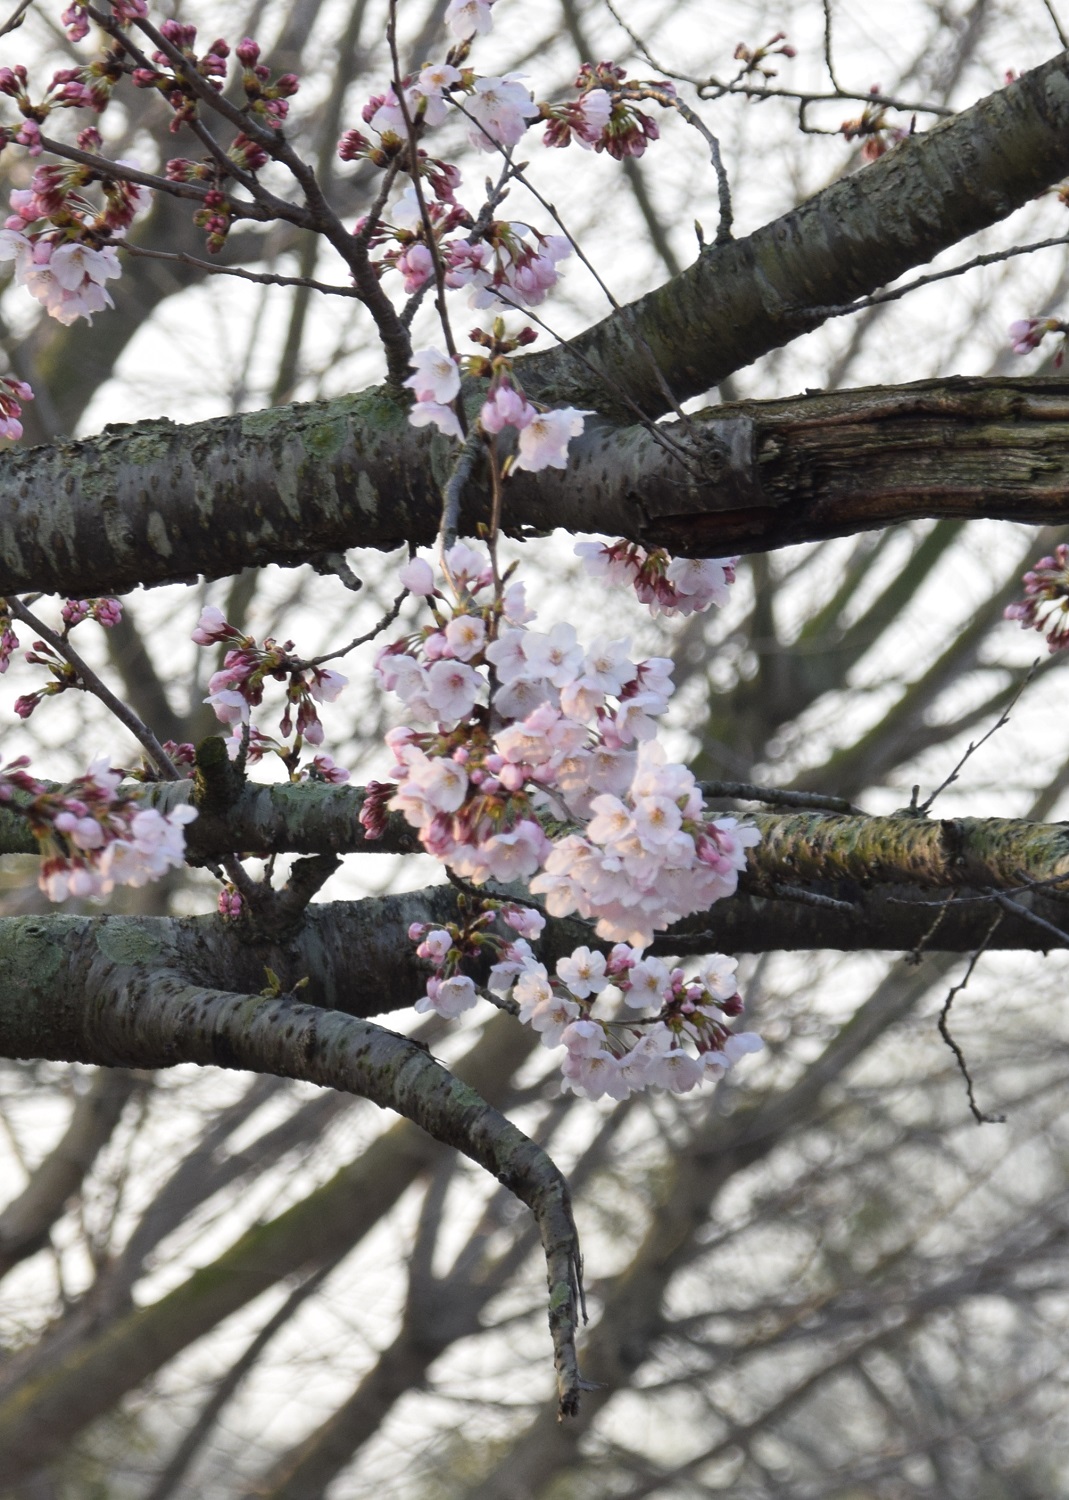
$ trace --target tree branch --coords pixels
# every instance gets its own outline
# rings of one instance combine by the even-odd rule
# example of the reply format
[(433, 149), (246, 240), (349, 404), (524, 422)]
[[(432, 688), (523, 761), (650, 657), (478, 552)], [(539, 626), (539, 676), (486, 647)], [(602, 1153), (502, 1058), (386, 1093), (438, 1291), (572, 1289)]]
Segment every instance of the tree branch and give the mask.
[[(724, 405), (667, 426), (674, 440), (666, 446), (645, 428), (594, 422), (572, 446), (567, 470), (510, 474), (504, 493), (503, 529), (517, 535), (559, 527), (613, 535), (699, 557), (768, 549), (877, 528), (920, 517), (997, 518), (1037, 524), (1069, 520), (1069, 402), (1062, 379), (952, 379)], [(110, 429), (100, 437), (0, 455), (0, 593), (33, 590), (86, 596), (166, 582), (225, 576), (271, 562), (292, 566), (327, 551), (433, 542), (440, 521), (441, 495), (456, 456), (450, 442), (408, 425), (405, 408), (382, 390), (178, 427), (165, 419)], [(491, 512), (489, 480), (477, 465), (465, 486), (464, 520), (470, 530)]]

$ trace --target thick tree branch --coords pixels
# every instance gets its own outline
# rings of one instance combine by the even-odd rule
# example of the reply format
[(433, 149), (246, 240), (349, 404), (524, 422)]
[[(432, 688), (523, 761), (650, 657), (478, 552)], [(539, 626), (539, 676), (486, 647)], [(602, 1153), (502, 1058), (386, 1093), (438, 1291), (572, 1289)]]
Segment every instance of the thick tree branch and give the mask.
[[(696, 553), (761, 548), (880, 525), (912, 515), (1008, 515), (1028, 520), (1061, 518), (1066, 504), (1057, 410), (945, 409), (940, 418), (999, 429), (979, 445), (1009, 456), (978, 472), (974, 463), (930, 490), (922, 468), (899, 465), (871, 495), (839, 478), (825, 494), (804, 487), (805, 502), (786, 519), (787, 479), (775, 480), (779, 456), (798, 472), (810, 424), (829, 425), (829, 397), (809, 414), (779, 410), (787, 432), (756, 431), (759, 410), (720, 410), (681, 435), (685, 466), (645, 427), (612, 425), (665, 411), (664, 381), (678, 397), (699, 394), (738, 368), (822, 322), (822, 309), (874, 291), (944, 248), (1003, 217), (1069, 172), (1069, 54), (1064, 54), (740, 241), (707, 249), (690, 269), (562, 347), (521, 361), (523, 381), (532, 394), (597, 408), (603, 419), (577, 447), (566, 472), (511, 479), (506, 523), (512, 530), (556, 525), (623, 535)], [(383, 390), (178, 428), (164, 421), (110, 430), (97, 439), (5, 455), (0, 464), (0, 591), (121, 592), (141, 583), (234, 573), (253, 563), (297, 563), (313, 553), (356, 545), (385, 547), (434, 537), (451, 450), (446, 440), (409, 428), (403, 403)], [(872, 420), (909, 417), (912, 396), (884, 392)], [(486, 490), (474, 485), (472, 515), (487, 511)], [(1004, 430), (1021, 420), (1029, 428), (1016, 446)], [(1027, 439), (1040, 436), (1040, 463), (1027, 460)], [(930, 462), (934, 423), (917, 440)]]
[[(989, 892), (1008, 893), (1022, 914), (1008, 913), (994, 946), (1043, 950), (1060, 945), (1057, 931), (1069, 926), (1069, 910), (1060, 894), (1043, 888), (1069, 876), (1069, 833), (1066, 826), (1015, 819), (931, 819), (903, 813), (879, 818), (816, 810), (752, 814), (762, 840), (750, 853), (739, 896), (714, 907), (658, 941), (664, 951), (716, 947), (757, 953), (777, 949), (915, 949), (936, 918), (930, 901), (954, 898), (929, 946), (946, 951), (969, 951), (990, 922)], [(221, 989), (258, 990), (267, 964), (289, 984), (308, 978), (307, 997), (318, 1004), (366, 1016), (406, 1007), (421, 991), (426, 974), (405, 934), (412, 921), (449, 921), (455, 915), (455, 893), (445, 884), (419, 893), (310, 906), (300, 931), (260, 941), (252, 927), (209, 918), (103, 917), (8, 918), (0, 922), (0, 961), (24, 983), (52, 983), (62, 968), (76, 990), (97, 947), (151, 957)], [(254, 854), (340, 855), (351, 852), (410, 852), (417, 846), (411, 829), (396, 815), (382, 841), (367, 841), (357, 819), (364, 789), (307, 783), (298, 785), (245, 786), (230, 810), (204, 813), (189, 829), (190, 855), (204, 860), (236, 848)], [(0, 852), (34, 852), (24, 821), (0, 809)], [(145, 787), (144, 801), (165, 810), (193, 796), (191, 782)], [(587, 941), (589, 932), (565, 923), (556, 942)]]
[[(691, 417), (667, 449), (646, 428), (594, 422), (572, 447), (567, 470), (510, 476), (505, 489), (504, 528), (517, 535), (560, 527), (620, 536), (694, 556), (754, 551), (873, 529), (918, 517), (993, 518), (1048, 524), (1069, 520), (1069, 401), (1063, 380), (953, 378), (767, 401), (731, 403)], [(384, 549), (434, 538), (441, 517), (441, 491), (454, 459), (452, 444), (409, 426), (404, 409), (382, 391), (179, 427), (165, 420), (109, 430), (97, 438), (0, 456), (0, 594), (35, 589), (83, 596), (176, 580), (225, 576), (269, 561), (292, 566), (320, 553), (358, 546)], [(468, 530), (490, 511), (487, 478), (476, 471), (466, 495)]]
[(650, 417), (668, 411), (657, 367), (679, 400), (699, 395), (769, 350), (780, 347), (824, 320), (821, 311), (870, 293), (966, 237), (1001, 220), (1069, 172), (1069, 53), (1064, 53), (825, 190), (743, 240), (706, 248), (688, 271), (560, 347), (524, 362), (524, 384), (544, 397), (571, 401), (624, 419), (636, 407)]
[[(4, 1006), (0, 1014), (0, 1052), (15, 1057), (41, 1056), (42, 1039), (52, 1060), (91, 1060), (106, 1066), (158, 1068), (185, 1062), (244, 1069), (300, 1079), (351, 1092), (398, 1111), (440, 1141), (465, 1153), (529, 1206), (539, 1225), (547, 1262), (550, 1328), (553, 1338), (561, 1413), (571, 1415), (577, 1410), (580, 1386), (573, 1339), (579, 1315), (579, 1256), (567, 1184), (548, 1156), (499, 1112), (412, 1041), (367, 1022), (283, 998), (229, 993), (190, 984), (182, 974), (149, 965), (113, 963), (100, 956), (79, 999), (57, 988), (25, 1007)], [(11, 1481), (31, 1472), (42, 1461), (38, 1441), (8, 1441), (0, 1429), (0, 1448), (5, 1454), (5, 1480)]]

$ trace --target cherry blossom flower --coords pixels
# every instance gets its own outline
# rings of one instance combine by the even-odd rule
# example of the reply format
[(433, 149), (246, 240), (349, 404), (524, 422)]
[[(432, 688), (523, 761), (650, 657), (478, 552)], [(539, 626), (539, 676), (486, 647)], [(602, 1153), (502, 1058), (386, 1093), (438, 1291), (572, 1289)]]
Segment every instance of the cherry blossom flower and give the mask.
[(463, 434), (457, 414), (452, 407), (435, 402), (416, 401), (411, 408), (408, 415), (409, 424), (417, 427), (433, 425), (446, 436), (462, 440)]
[(495, 0), (450, 0), (444, 15), (445, 22), (456, 39), (463, 40), (475, 34), (484, 35), (492, 29), (491, 7)]
[(559, 960), (556, 967), (557, 975), (577, 999), (584, 999), (603, 990), (610, 983), (605, 971), (605, 955), (585, 947), (579, 947), (570, 956)]
[(480, 150), (493, 151), (499, 146), (510, 147), (518, 143), (532, 119), (538, 118), (540, 112), (530, 93), (514, 74), (503, 77), (479, 77), (464, 106), (474, 125), (468, 136), (470, 143)]
[(413, 390), (418, 401), (446, 404), (452, 401), (460, 392), (460, 373), (456, 363), (451, 357), (435, 348), (429, 348), (413, 355), (412, 364), (414, 374), (403, 382), (404, 386)]
[(417, 1001), (414, 1008), (417, 1012), (435, 1011), (445, 1019), (454, 1019), (477, 1003), (478, 995), (472, 980), (467, 975), (457, 975), (447, 979), (429, 981), (426, 996)]
[(402, 586), (415, 596), (427, 597), (435, 592), (433, 569), (427, 561), (418, 557), (413, 557), (400, 569), (399, 578)]
[(564, 407), (540, 413), (520, 431), (517, 456), (514, 463), (514, 469), (538, 472), (548, 467), (566, 468), (568, 441), (584, 432), (584, 416), (593, 413), (569, 407)]

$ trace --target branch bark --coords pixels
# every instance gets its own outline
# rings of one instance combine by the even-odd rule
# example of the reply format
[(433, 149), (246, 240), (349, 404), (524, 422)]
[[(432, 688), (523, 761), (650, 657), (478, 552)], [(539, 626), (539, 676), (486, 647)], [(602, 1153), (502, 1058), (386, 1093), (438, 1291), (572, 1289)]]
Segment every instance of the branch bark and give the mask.
[[(740, 241), (706, 249), (690, 269), (562, 347), (520, 361), (522, 380), (532, 395), (594, 408), (601, 414), (562, 472), (510, 479), (506, 524), (513, 530), (559, 524), (666, 545), (693, 554), (771, 547), (920, 515), (988, 515), (1051, 520), (1065, 515), (1064, 438), (1055, 429), (1064, 417), (1050, 407), (1027, 413), (1019, 444), (1003, 429), (1019, 420), (1011, 408), (958, 409), (967, 425), (991, 427), (978, 447), (1005, 458), (977, 472), (975, 461), (929, 495), (923, 462), (884, 475), (870, 502), (849, 482), (849, 458), (833, 454), (831, 489), (824, 496), (805, 487), (802, 507), (785, 507), (790, 485), (773, 477), (780, 456), (802, 473), (814, 417), (782, 411), (787, 433), (755, 432), (761, 410), (732, 409), (696, 420), (677, 437), (688, 457), (685, 468), (635, 417), (655, 418), (666, 410), (661, 375), (679, 400), (711, 388), (733, 371), (823, 322), (828, 306), (871, 292), (964, 237), (1001, 219), (1069, 172), (1069, 54), (1062, 55)], [(409, 427), (405, 403), (385, 388), (338, 400), (238, 416), (181, 428), (163, 420), (108, 430), (98, 438), (4, 455), (0, 462), (0, 592), (123, 592), (137, 585), (232, 574), (253, 563), (295, 564), (316, 553), (358, 545), (385, 548), (434, 537), (451, 450), (445, 439)], [(873, 420), (910, 416), (910, 390), (884, 394)], [(938, 424), (955, 413), (945, 407), (918, 442), (932, 465)], [(473, 485), (469, 519), (489, 513), (486, 484)], [(814, 409), (817, 427), (829, 426), (829, 397)], [(1037, 433), (1044, 452), (1038, 465), (1027, 456)]]
[[(559, 527), (612, 535), (698, 557), (757, 551), (874, 529), (921, 517), (1063, 523), (1069, 518), (1069, 398), (1060, 379), (952, 379), (723, 405), (657, 430), (673, 437), (670, 449), (645, 427), (592, 422), (570, 452), (568, 470), (510, 476), (505, 493), (504, 528), (517, 536)], [(180, 427), (164, 420), (110, 430), (105, 436), (0, 456), (0, 593), (33, 590), (90, 595), (167, 582), (227, 576), (253, 564), (296, 565), (319, 553), (357, 546), (384, 549), (434, 540), (452, 451), (446, 440), (409, 426), (402, 406), (380, 391)], [(478, 467), (466, 493), (467, 529), (489, 512), (489, 489)]]

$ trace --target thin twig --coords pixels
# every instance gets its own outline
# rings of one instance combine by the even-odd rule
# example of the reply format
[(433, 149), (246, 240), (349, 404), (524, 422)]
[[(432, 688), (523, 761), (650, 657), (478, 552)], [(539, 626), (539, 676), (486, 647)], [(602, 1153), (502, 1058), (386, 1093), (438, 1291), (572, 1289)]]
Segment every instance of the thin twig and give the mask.
[(969, 759), (1000, 729), (1008, 723), (1012, 712), (1024, 691), (1033, 679), (1041, 664), (1041, 659), (1037, 658), (1029, 669), (1001, 715), (980, 739), (970, 743), (956, 765), (940, 785), (935, 788), (923, 804), (917, 805), (915, 788), (909, 811), (918, 816), (926, 816), (936, 798), (948, 787), (958, 779), (960, 772)]
[(905, 956), (905, 961), (909, 964), (914, 966), (919, 965), (923, 952), (934, 939), (947, 914), (951, 904), (955, 901), (956, 893), (952, 891), (935, 903), (938, 908), (936, 916), (910, 953)]
[(857, 914), (859, 908), (856, 903), (845, 901), (802, 888), (774, 882), (772, 889), (775, 898), (798, 904), (802, 904), (824, 909)]
[(13, 31), (22, 25), (25, 13), (33, 0), (21, 0), (16, 9), (0, 27), (0, 37)]
[(982, 942), (971, 956), (965, 973), (961, 981), (949, 990), (939, 1016), (938, 1029), (946, 1044), (952, 1052), (965, 1082), (969, 1107), (977, 1124), (992, 1123), (1005, 1123), (1005, 1115), (983, 1113), (975, 1101), (974, 1087), (963, 1051), (951, 1034), (949, 1028), (949, 1013), (957, 994), (964, 990), (979, 959), (990, 943), (1003, 920), (1003, 914), (1001, 910), (996, 916)]
[(1022, 918), (1057, 938), (1060, 944), (1069, 947), (1069, 933), (1013, 900), (1009, 894), (1001, 892), (991, 892), (991, 899), (1004, 910), (1013, 915)]
[(1052, 22), (1061, 45), (1063, 49), (1069, 49), (1069, 38), (1056, 13), (1052, 0), (1042, 0)]
[(405, 600), (409, 595), (409, 590), (403, 589), (390, 607), (371, 630), (356, 638), (343, 647), (335, 651), (321, 655), (302, 663), (302, 666), (315, 667), (343, 656), (360, 646), (373, 640), (396, 619)]
[[(446, 306), (446, 274), (438, 241), (423, 192), (419, 162), (418, 140), (401, 79), (400, 63), (396, 37), (396, 12), (397, 0), (390, 0), (386, 33), (393, 72), (392, 87), (404, 122), (408, 144), (409, 172), (415, 194), (427, 247), (432, 258), (437, 288), (437, 308), (448, 354), (456, 362), (458, 354)], [(466, 417), (462, 401), (456, 401), (455, 408), (462, 431), (466, 431)]]
[(843, 92), (836, 76), (833, 60), (833, 21), (831, 0), (823, 0), (824, 25), (823, 44), (825, 66), (833, 86), (838, 93)]
[[(567, 350), (570, 358), (582, 364), (598, 383), (613, 391), (654, 440), (696, 479), (702, 477), (700, 467), (688, 452), (669, 437), (664, 426), (653, 421), (632, 398), (614, 382), (609, 374), (572, 346)], [(543, 329), (562, 345), (567, 343), (545, 319), (531, 309), (510, 299), (500, 287), (494, 289), (494, 296)], [(688, 427), (692, 425), (688, 416), (684, 412), (683, 419)]]
[[(647, 341), (637, 328), (631, 308), (619, 303), (608, 284), (604, 281), (575, 237), (571, 234), (556, 208), (527, 177), (522, 167), (517, 167), (512, 170), (514, 176), (534, 197), (551, 216), (563, 235), (568, 239), (580, 261), (592, 276), (615, 312), (622, 318), (637, 346), (647, 358), (663, 395), (681, 422), (690, 427), (690, 417), (683, 409), (670, 387), (657, 359)], [(499, 147), (503, 154), (508, 155), (506, 148)], [(604, 374), (599, 372), (600, 378), (604, 380)], [(730, 227), (730, 205), (729, 201), (729, 223)]]
[(483, 434), (476, 425), (468, 434), (457, 458), (444, 492), (442, 528), (442, 550), (447, 553), (456, 542), (459, 523), (460, 508), (464, 488), (471, 476), (483, 444)]
[(821, 794), (733, 781), (704, 781), (697, 784), (705, 798), (717, 797), (818, 810), (828, 810), (845, 814), (862, 815), (864, 811), (845, 799)]
[(654, 100), (666, 109), (672, 109), (702, 136), (709, 148), (711, 162), (717, 179), (718, 189), (719, 222), (715, 240), (716, 245), (730, 244), (732, 237), (733, 213), (729, 180), (722, 158), (719, 140), (709, 129), (699, 115), (677, 96), (649, 84), (637, 84), (624, 87), (624, 91), (629, 97)]
[(301, 287), (332, 295), (338, 295), (361, 301), (360, 294), (355, 287), (332, 285), (307, 277), (255, 272), (199, 259), (185, 252), (168, 252), (149, 249), (125, 241), (120, 243), (120, 248), (133, 256), (181, 264), (212, 274), (227, 275), (264, 285), (289, 286)]
[(872, 307), (895, 301), (924, 286), (962, 275), (972, 270), (1049, 248), (1065, 247), (1069, 242), (1069, 234), (1014, 247), (1002, 251), (985, 253), (948, 269), (923, 275), (904, 285), (889, 291), (876, 293), (848, 304), (811, 307), (798, 307), (790, 310), (806, 318), (817, 317), (824, 319), (848, 315)]
[(143, 746), (165, 779), (175, 781), (182, 780), (183, 776), (157, 739), (155, 735), (129, 707), (113, 694), (64, 637), (53, 631), (28, 610), (17, 597), (8, 595), (5, 604), (10, 613), (23, 621), (74, 668), (80, 680), (79, 686), (99, 699)]
[[(836, 84), (833, 92), (815, 92), (743, 83), (750, 67), (743, 66), (732, 80), (725, 81), (711, 75), (703, 79), (670, 66), (655, 57), (644, 40), (621, 16), (610, 0), (603, 0), (607, 10), (626, 33), (639, 53), (650, 66), (666, 77), (689, 84), (697, 90), (703, 99), (738, 95), (758, 101), (767, 98), (783, 98), (805, 105), (824, 102), (854, 102), (875, 103), (910, 113), (931, 114), (940, 117), (949, 117), (956, 112), (952, 107), (924, 102), (915, 103), (878, 92), (856, 92)], [(715, 94), (707, 94), (705, 90), (716, 90)]]

